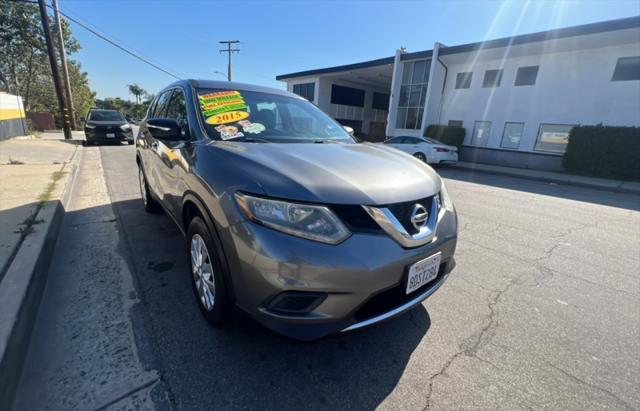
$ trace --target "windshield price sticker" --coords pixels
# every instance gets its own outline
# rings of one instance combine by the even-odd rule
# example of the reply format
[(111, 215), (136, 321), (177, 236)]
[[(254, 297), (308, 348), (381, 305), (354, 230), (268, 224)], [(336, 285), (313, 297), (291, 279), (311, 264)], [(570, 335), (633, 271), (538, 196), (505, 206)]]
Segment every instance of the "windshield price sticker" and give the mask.
[(228, 90), (230, 91), (224, 91), (211, 93), (199, 96), (199, 101), (205, 117), (209, 117), (227, 112), (247, 109), (243, 96), (237, 91)]
[(212, 115), (212, 116), (207, 118), (206, 121), (209, 124), (215, 125), (220, 124), (224, 124), (238, 121), (243, 120), (249, 117), (249, 113), (245, 111), (229, 111), (231, 112), (226, 112), (219, 114)]

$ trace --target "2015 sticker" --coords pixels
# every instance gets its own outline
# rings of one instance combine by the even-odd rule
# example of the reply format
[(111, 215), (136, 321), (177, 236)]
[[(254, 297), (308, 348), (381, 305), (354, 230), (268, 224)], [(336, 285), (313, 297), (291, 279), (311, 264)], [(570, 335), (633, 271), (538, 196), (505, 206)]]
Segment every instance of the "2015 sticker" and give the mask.
[(214, 125), (220, 124), (224, 124), (234, 122), (245, 119), (249, 117), (249, 113), (245, 111), (231, 111), (229, 112), (225, 112), (218, 114), (212, 116), (206, 119), (206, 123)]

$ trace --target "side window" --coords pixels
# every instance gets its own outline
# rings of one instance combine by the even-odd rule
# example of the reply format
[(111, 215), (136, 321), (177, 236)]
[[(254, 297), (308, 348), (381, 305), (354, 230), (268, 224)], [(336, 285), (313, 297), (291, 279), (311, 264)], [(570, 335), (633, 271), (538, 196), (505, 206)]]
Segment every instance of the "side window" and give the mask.
[(409, 143), (412, 144), (419, 144), (424, 142), (424, 141), (418, 138), (412, 137), (413, 138), (409, 138)]
[(156, 101), (154, 109), (151, 118), (164, 118), (166, 111), (166, 107), (172, 92), (172, 90), (168, 90), (161, 94)]
[(178, 124), (180, 125), (181, 129), (182, 136), (188, 138), (189, 136), (189, 126), (188, 121), (186, 104), (184, 94), (182, 90), (176, 89), (173, 94), (167, 105), (165, 116), (167, 118), (175, 119)]

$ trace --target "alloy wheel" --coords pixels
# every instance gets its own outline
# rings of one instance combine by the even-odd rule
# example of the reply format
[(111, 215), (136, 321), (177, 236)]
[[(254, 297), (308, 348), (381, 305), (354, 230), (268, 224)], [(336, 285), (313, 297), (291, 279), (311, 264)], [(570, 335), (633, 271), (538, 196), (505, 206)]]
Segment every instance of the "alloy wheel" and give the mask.
[(194, 234), (191, 240), (190, 252), (191, 258), (191, 263), (193, 278), (200, 301), (203, 307), (208, 311), (212, 311), (215, 303), (215, 281), (212, 262), (206, 245), (203, 238), (198, 234)]

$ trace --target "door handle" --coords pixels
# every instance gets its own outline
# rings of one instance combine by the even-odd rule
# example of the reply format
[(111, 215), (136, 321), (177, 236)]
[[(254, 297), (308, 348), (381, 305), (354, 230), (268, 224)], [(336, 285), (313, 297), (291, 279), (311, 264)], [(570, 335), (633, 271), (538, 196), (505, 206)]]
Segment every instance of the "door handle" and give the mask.
[(152, 151), (157, 152), (158, 148), (158, 142), (153, 142), (151, 145), (151, 147)]

